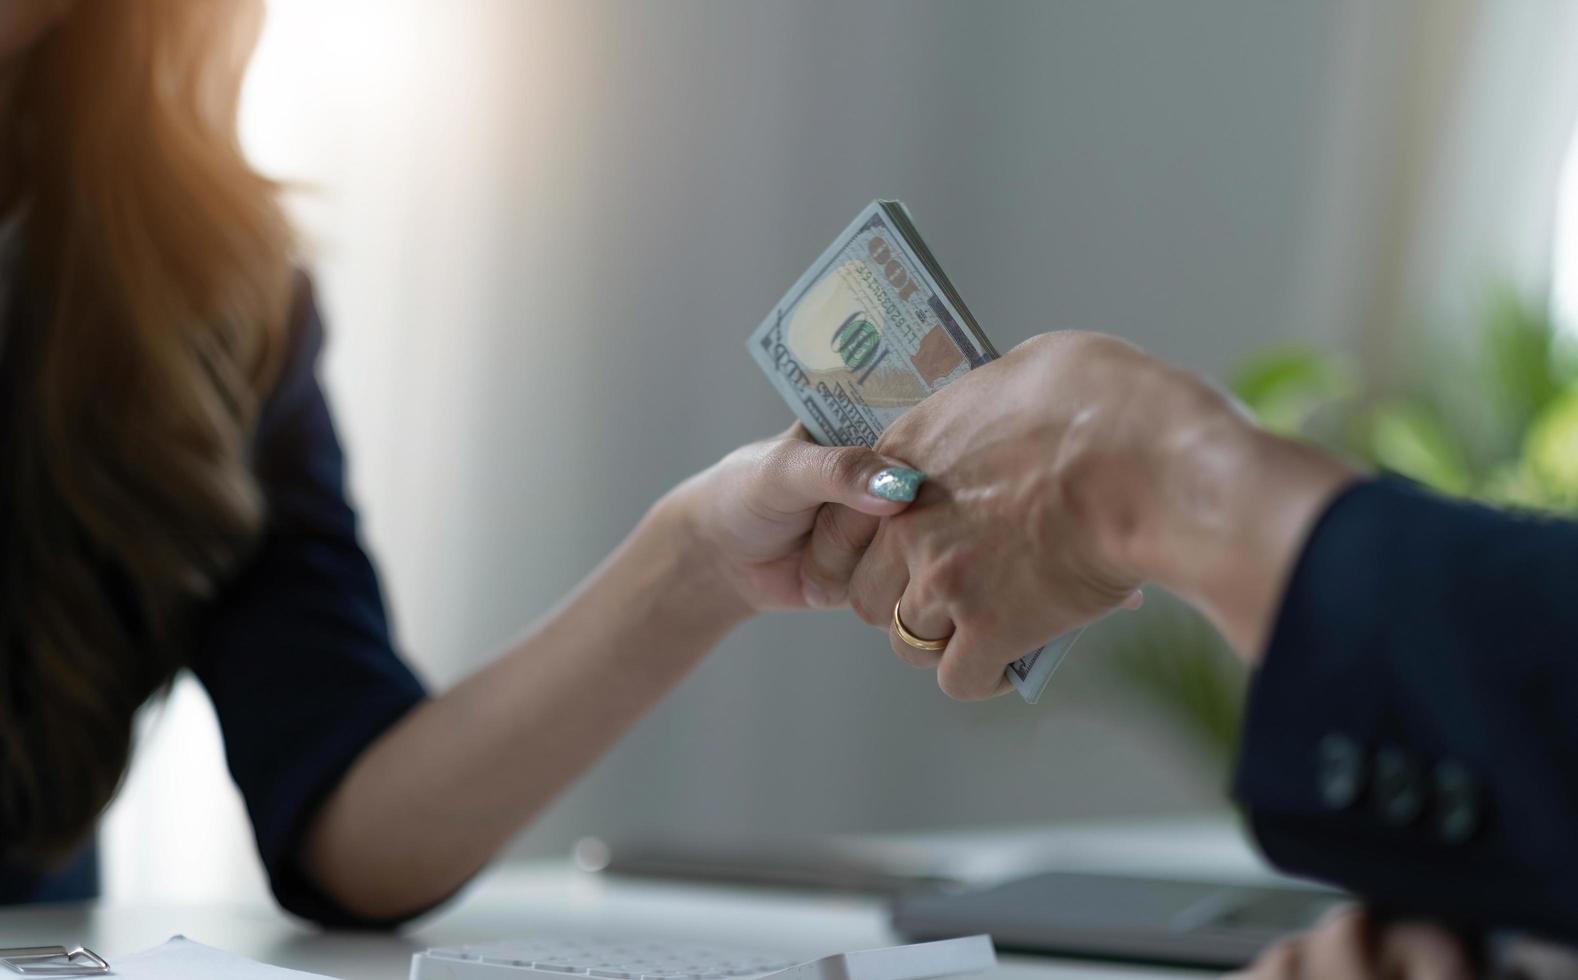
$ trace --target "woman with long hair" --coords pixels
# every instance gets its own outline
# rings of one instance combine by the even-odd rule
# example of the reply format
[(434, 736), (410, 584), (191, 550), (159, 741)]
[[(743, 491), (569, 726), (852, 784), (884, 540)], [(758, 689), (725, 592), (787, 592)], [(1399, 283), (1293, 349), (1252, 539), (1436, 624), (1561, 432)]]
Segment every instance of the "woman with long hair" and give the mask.
[(235, 134), (240, 75), (261, 19), (258, 0), (4, 0), (0, 4), (0, 601), (0, 901), (87, 897), (96, 889), (94, 826), (126, 770), (136, 710), (191, 669), (212, 697), (273, 890), (285, 908), (325, 923), (389, 923), (429, 907), (456, 889), (740, 621), (761, 610), (840, 604), (862, 543), (840, 514), (894, 515), (913, 497), (917, 474), (865, 450), (821, 449), (795, 432), (741, 449), (667, 494), (572, 597), (491, 664), (446, 693), (430, 698), (392, 649), (380, 593), (343, 488), (343, 460), (314, 368), (323, 334), (274, 186), (247, 166)]

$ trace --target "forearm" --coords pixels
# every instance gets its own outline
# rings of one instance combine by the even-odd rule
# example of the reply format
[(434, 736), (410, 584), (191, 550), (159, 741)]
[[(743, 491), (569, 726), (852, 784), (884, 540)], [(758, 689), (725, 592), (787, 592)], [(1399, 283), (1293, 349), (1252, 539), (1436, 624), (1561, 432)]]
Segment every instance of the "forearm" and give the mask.
[(1223, 396), (1184, 373), (1163, 366), (1157, 385), (1173, 389), (1149, 402), (1143, 425), (1153, 436), (1137, 443), (1136, 457), (1119, 477), (1129, 484), (1123, 492), (1101, 488), (1101, 499), (1121, 502), (1126, 514), (1106, 520), (1105, 545), (1116, 563), (1184, 598), (1203, 612), (1244, 659), (1257, 662), (1263, 651), (1286, 583), (1312, 525), (1330, 501), (1358, 475), (1350, 466), (1322, 450), (1272, 435), (1253, 425)]
[(315, 881), (339, 901), (369, 918), (391, 918), (442, 900), (479, 869), (515, 833), (581, 773), (712, 648), (746, 614), (735, 594), (721, 585), (681, 520), (660, 505), (561, 607), (500, 658), (443, 695), (419, 707), (366, 751), (322, 807), (304, 841), (302, 860)]
[(1150, 565), (1158, 582), (1196, 606), (1210, 619), (1239, 655), (1254, 664), (1263, 656), (1286, 584), (1312, 527), (1329, 502), (1358, 475), (1351, 467), (1323, 451), (1246, 426), (1234, 430), (1223, 424), (1183, 451), (1197, 456), (1193, 461), (1177, 460), (1177, 475), (1163, 485), (1173, 490), (1162, 502), (1158, 550)]

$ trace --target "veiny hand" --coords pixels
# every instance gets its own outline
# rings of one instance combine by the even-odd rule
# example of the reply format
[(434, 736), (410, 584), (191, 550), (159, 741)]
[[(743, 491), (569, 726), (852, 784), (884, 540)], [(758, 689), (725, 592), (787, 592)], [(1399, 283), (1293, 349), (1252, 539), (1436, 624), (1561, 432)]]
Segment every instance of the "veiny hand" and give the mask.
[(851, 603), (864, 621), (888, 628), (897, 602), (904, 625), (919, 638), (951, 638), (943, 654), (923, 652), (892, 636), (893, 651), (913, 665), (938, 667), (941, 689), (955, 698), (981, 698), (1006, 691), (1005, 665), (1053, 637), (1107, 613), (1133, 595), (1142, 578), (1097, 537), (1093, 509), (1118, 502), (1094, 497), (1124, 490), (1116, 477), (1103, 490), (1078, 479), (1093, 471), (1088, 457), (1118, 458), (1146, 439), (1151, 409), (1138, 397), (1136, 372), (1161, 374), (1156, 364), (1126, 343), (1094, 334), (1058, 334), (1027, 342), (997, 361), (980, 368), (913, 408), (883, 435), (878, 448), (915, 460), (930, 476), (915, 507), (899, 518), (883, 522), (851, 585)]
[(903, 416), (879, 441), (878, 450), (907, 460), (930, 475), (914, 507), (882, 523), (851, 581), (850, 602), (864, 621), (887, 628), (898, 603), (900, 619), (914, 636), (949, 641), (941, 654), (919, 651), (891, 633), (894, 652), (917, 666), (936, 666), (940, 688), (955, 698), (982, 698), (1006, 691), (1003, 669), (1023, 654), (1130, 601), (1141, 581), (1156, 581), (1202, 607), (1243, 653), (1255, 646), (1280, 584), (1280, 571), (1317, 509), (1349, 471), (1322, 458), (1312, 467), (1306, 451), (1260, 433), (1230, 400), (1189, 372), (1176, 369), (1113, 337), (1071, 332), (1037, 337), (935, 394)]
[(661, 506), (678, 508), (721, 585), (738, 596), (740, 615), (763, 611), (836, 606), (845, 600), (849, 577), (875, 530), (875, 523), (854, 537), (838, 533), (831, 515), (820, 521), (833, 531), (811, 532), (832, 503), (843, 513), (864, 515), (874, 522), (905, 510), (923, 476), (893, 459), (863, 448), (826, 448), (813, 443), (798, 424), (779, 437), (744, 446), (676, 488)]
[(1247, 971), (1231, 975), (1234, 980), (1470, 980), (1474, 970), (1468, 953), (1459, 939), (1440, 927), (1424, 922), (1377, 923), (1362, 909), (1346, 908), (1332, 914), (1311, 932), (1282, 941), (1262, 953)]

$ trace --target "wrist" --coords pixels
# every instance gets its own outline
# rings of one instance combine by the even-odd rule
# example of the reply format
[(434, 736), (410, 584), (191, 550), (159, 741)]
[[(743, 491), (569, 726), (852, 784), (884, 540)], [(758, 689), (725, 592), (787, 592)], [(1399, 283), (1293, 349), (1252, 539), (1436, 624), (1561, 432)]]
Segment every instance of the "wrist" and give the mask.
[(1142, 576), (1190, 600), (1198, 600), (1209, 566), (1214, 566), (1232, 529), (1245, 519), (1261, 465), (1263, 434), (1221, 395), (1199, 382), (1201, 389), (1195, 402), (1160, 420), (1146, 469), (1152, 474), (1141, 497), (1139, 531), (1130, 542), (1132, 559)]
[(1311, 527), (1330, 500), (1357, 475), (1351, 467), (1319, 449), (1265, 432), (1253, 424), (1226, 398), (1208, 389), (1216, 407), (1181, 412), (1159, 431), (1151, 481), (1130, 544), (1129, 558), (1140, 577), (1168, 589), (1204, 613), (1244, 659), (1257, 663), (1269, 638), (1285, 587)]
[(704, 533), (683, 485), (656, 502), (637, 528), (636, 537), (642, 539), (641, 549), (654, 557), (654, 564), (663, 570), (656, 613), (664, 619), (726, 632), (752, 616), (755, 611), (735, 587), (709, 538)]

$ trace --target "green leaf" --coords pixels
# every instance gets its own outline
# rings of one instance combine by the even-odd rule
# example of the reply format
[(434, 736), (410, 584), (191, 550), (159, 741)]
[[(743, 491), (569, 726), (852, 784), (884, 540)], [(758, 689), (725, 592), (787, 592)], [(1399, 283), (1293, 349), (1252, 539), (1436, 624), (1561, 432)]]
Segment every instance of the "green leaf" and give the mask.
[(1395, 402), (1379, 406), (1370, 416), (1368, 430), (1368, 449), (1372, 461), (1378, 465), (1448, 494), (1461, 495), (1468, 493), (1473, 485), (1472, 473), (1458, 438), (1448, 429), (1437, 414), (1421, 402)]
[(1236, 373), (1230, 385), (1231, 390), (1250, 410), (1265, 428), (1279, 434), (1292, 436), (1301, 434), (1313, 416), (1324, 408), (1351, 396), (1355, 388), (1351, 374), (1337, 359), (1308, 348), (1288, 347), (1265, 352), (1249, 360)]
[(1145, 605), (1125, 626), (1123, 641), (1102, 662), (1125, 688), (1162, 710), (1178, 730), (1215, 759), (1228, 760), (1238, 739), (1247, 684), (1247, 671), (1222, 638), (1202, 616), (1175, 598), (1152, 592)]
[(1503, 424), (1516, 433), (1523, 433), (1534, 419), (1556, 399), (1574, 376), (1573, 360), (1560, 344), (1555, 324), (1543, 307), (1527, 300), (1513, 288), (1501, 285), (1492, 290), (1484, 315), (1482, 341), (1488, 395)]
[(1523, 457), (1523, 472), (1536, 491), (1538, 499), (1549, 506), (1570, 509), (1578, 504), (1578, 385), (1569, 388), (1553, 399), (1535, 419), (1526, 436)]

